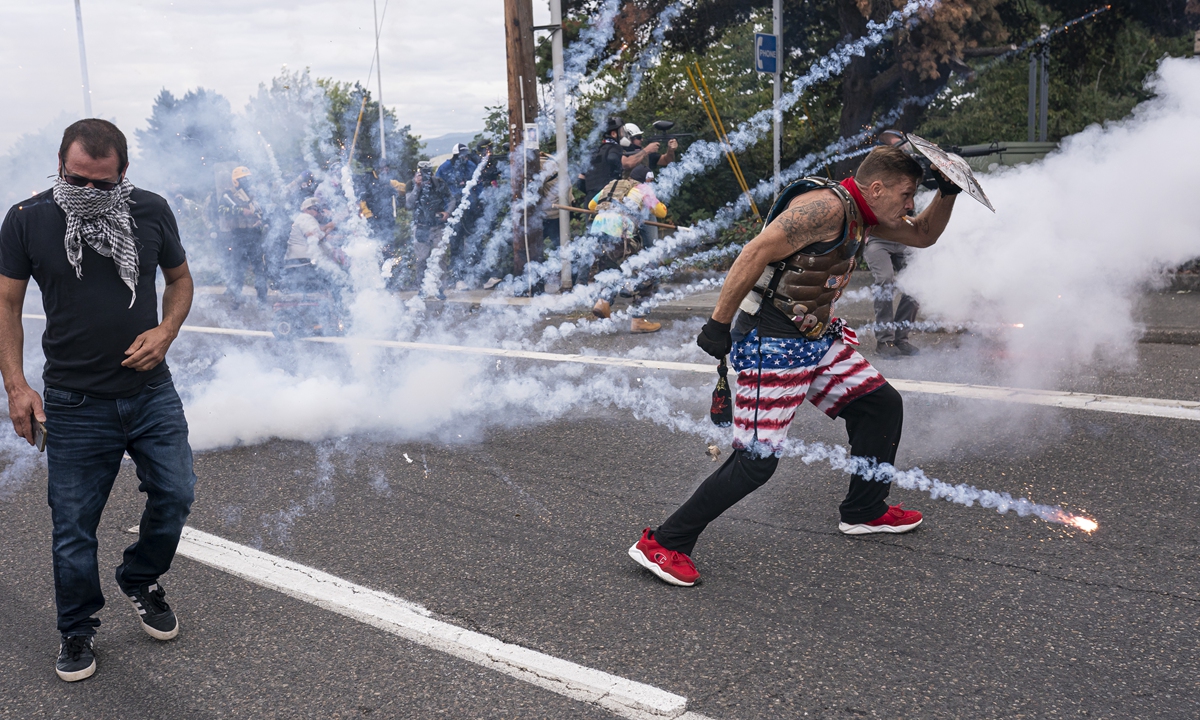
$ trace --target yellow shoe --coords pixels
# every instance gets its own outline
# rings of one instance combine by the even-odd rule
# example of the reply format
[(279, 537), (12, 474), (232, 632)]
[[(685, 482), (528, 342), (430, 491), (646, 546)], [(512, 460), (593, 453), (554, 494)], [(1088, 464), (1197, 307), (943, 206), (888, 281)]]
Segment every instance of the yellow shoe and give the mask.
[(639, 317), (635, 317), (631, 319), (631, 333), (637, 334), (642, 333), (652, 333), (661, 330), (661, 323), (649, 321)]
[(611, 306), (609, 302), (601, 299), (594, 304), (592, 311), (595, 316), (602, 319), (608, 319), (611, 314)]

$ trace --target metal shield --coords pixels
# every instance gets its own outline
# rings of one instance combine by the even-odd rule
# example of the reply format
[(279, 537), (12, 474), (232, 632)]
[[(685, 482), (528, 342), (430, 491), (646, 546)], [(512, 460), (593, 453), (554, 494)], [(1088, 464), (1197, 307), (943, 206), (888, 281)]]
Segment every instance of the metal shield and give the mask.
[(976, 179), (969, 164), (959, 155), (947, 152), (936, 145), (913, 134), (909, 133), (905, 135), (913, 149), (925, 156), (937, 170), (941, 171), (943, 175), (969, 195), (994, 212), (994, 208)]

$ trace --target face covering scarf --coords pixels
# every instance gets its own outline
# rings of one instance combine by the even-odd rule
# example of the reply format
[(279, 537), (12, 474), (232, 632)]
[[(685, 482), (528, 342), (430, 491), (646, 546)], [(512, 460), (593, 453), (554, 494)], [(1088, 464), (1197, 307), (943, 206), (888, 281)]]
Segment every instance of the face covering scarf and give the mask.
[(138, 253), (135, 239), (132, 232), (133, 222), (129, 211), (130, 195), (135, 186), (125, 178), (119, 186), (110, 191), (73, 186), (58, 177), (53, 188), (53, 199), (66, 214), (67, 228), (65, 238), (66, 255), (78, 278), (82, 280), (82, 243), (86, 241), (89, 246), (100, 255), (113, 258), (121, 279), (131, 289), (130, 309), (136, 299), (136, 285), (139, 275)]

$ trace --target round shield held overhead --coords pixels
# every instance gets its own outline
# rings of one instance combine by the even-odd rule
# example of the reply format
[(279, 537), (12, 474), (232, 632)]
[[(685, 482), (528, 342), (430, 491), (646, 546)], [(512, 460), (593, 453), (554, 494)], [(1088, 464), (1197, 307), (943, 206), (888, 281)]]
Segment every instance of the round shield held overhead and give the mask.
[(925, 156), (932, 164), (938, 170), (949, 180), (969, 195), (994, 212), (994, 208), (973, 174), (972, 169), (962, 157), (956, 154), (947, 152), (936, 145), (909, 132), (906, 137), (913, 149)]

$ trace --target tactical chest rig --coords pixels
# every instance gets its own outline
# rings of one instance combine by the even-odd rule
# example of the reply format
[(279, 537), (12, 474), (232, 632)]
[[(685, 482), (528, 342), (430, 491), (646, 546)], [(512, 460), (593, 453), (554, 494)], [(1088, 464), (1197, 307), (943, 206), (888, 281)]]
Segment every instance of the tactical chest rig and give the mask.
[(800, 180), (788, 187), (774, 204), (764, 223), (764, 228), (786, 209), (793, 199), (810, 191), (828, 189), (835, 193), (843, 205), (845, 216), (842, 234), (837, 240), (810, 245), (781, 261), (768, 265), (750, 293), (743, 299), (740, 308), (752, 316), (758, 313), (764, 300), (770, 302), (794, 322), (807, 339), (819, 339), (828, 327), (833, 304), (841, 295), (856, 264), (856, 255), (867, 235), (867, 227), (857, 204), (848, 191), (837, 183), (818, 177), (808, 177)]

